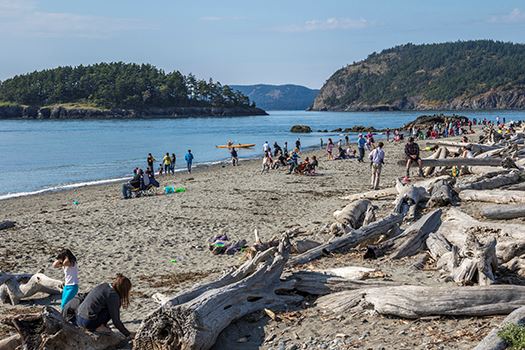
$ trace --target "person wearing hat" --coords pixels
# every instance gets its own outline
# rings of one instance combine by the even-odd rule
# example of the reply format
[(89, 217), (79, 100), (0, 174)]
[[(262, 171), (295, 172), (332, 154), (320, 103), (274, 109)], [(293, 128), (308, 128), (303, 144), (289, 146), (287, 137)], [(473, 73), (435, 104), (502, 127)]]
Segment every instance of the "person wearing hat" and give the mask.
[(364, 139), (363, 134), (359, 134), (358, 136), (358, 140), (357, 141), (359, 154), (358, 161), (360, 162), (364, 162), (365, 150), (365, 146), (367, 142), (365, 138)]

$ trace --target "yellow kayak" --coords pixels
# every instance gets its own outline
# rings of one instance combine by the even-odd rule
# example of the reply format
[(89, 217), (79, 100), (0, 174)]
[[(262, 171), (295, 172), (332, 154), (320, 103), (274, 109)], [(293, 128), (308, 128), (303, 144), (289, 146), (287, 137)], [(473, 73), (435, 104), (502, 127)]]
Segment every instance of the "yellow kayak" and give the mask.
[(216, 148), (250, 148), (255, 146), (255, 144), (233, 144), (229, 145), (217, 145)]

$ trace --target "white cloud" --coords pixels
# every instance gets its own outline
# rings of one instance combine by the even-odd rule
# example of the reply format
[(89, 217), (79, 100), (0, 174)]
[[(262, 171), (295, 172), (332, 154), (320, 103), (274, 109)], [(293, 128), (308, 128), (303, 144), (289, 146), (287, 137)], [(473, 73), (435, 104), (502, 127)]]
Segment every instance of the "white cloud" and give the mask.
[(286, 32), (305, 32), (318, 31), (339, 30), (343, 30), (362, 29), (370, 26), (371, 24), (368, 20), (361, 18), (362, 19), (340, 18), (327, 18), (329, 19), (319, 20), (316, 19), (307, 21), (300, 25), (293, 25), (282, 27), (276, 28), (277, 31)]
[(492, 16), (489, 20), (489, 22), (494, 23), (516, 23), (525, 22), (525, 13), (520, 10), (521, 9), (515, 8), (508, 14), (504, 15)]
[(106, 38), (112, 36), (119, 32), (126, 31), (147, 29), (151, 27), (144, 22), (139, 20), (123, 18), (117, 18), (98, 16), (75, 14), (63, 12), (47, 12), (39, 10), (36, 2), (29, 0), (0, 0), (0, 36), (48, 37)]

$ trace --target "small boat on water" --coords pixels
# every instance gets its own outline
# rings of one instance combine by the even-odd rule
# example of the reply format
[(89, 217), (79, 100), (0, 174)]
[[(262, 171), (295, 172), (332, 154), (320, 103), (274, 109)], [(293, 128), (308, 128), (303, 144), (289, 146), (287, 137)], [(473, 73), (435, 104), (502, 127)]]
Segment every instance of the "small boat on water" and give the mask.
[(255, 144), (232, 144), (228, 145), (217, 145), (216, 148), (250, 148), (255, 146)]

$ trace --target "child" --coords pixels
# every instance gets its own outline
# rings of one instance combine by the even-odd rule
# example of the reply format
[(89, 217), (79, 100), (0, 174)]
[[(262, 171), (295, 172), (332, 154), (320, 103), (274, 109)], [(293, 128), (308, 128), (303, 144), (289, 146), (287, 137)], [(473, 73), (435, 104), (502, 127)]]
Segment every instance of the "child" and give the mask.
[(63, 268), (65, 279), (65, 283), (62, 294), (61, 309), (63, 309), (66, 304), (75, 297), (78, 292), (78, 272), (77, 259), (69, 249), (65, 249), (59, 253), (55, 261), (52, 266), (55, 268)]

